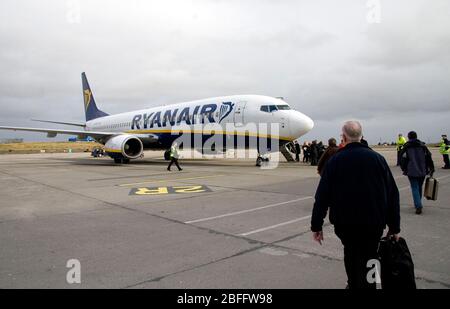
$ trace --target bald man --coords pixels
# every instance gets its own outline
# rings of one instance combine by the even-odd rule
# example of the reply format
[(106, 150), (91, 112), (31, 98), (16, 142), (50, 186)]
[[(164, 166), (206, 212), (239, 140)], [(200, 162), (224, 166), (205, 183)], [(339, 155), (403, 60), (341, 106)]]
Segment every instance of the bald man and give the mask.
[(362, 130), (361, 124), (356, 121), (348, 121), (343, 125), (342, 135), (345, 146), (329, 160), (324, 169), (316, 192), (311, 224), (314, 239), (321, 244), (323, 240), (323, 234), (322, 229), (328, 209), (330, 209), (329, 219), (334, 226), (335, 233), (340, 239), (344, 247), (344, 260), (348, 281), (348, 288), (376, 288), (376, 284), (368, 282), (367, 275), (370, 270), (366, 265), (369, 260), (376, 259), (378, 245), (386, 225), (390, 228), (388, 233), (398, 240), (400, 229), (399, 191), (388, 165), (383, 157), (365, 145), (361, 144)]

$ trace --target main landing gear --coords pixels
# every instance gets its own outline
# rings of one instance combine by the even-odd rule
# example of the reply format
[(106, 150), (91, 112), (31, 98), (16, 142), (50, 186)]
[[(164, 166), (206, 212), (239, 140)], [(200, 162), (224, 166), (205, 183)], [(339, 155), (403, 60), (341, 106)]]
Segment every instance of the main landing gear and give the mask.
[(265, 156), (258, 155), (257, 159), (256, 160), (256, 166), (260, 167), (261, 166), (263, 162), (269, 162), (269, 158), (267, 157), (263, 157)]

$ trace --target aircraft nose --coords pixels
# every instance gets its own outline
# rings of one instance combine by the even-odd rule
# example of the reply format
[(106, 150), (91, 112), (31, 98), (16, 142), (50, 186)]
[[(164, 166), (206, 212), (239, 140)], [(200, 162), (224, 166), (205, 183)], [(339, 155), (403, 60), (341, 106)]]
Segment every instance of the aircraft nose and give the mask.
[(312, 130), (314, 126), (314, 121), (309, 117), (305, 115), (304, 116), (306, 125), (306, 129), (308, 132)]
[(309, 117), (299, 112), (296, 111), (291, 115), (290, 119), (291, 133), (296, 139), (312, 130), (314, 126), (314, 124), (313, 120)]

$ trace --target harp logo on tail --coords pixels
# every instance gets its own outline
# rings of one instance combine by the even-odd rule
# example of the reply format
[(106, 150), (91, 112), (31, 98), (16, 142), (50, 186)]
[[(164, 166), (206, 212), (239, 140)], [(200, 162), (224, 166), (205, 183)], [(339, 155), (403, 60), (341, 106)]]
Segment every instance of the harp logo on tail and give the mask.
[(85, 109), (87, 110), (91, 100), (91, 96), (92, 94), (90, 90), (89, 89), (85, 89), (87, 90), (84, 90), (84, 97)]
[(219, 123), (232, 112), (234, 105), (232, 102), (223, 102), (220, 108), (219, 115)]

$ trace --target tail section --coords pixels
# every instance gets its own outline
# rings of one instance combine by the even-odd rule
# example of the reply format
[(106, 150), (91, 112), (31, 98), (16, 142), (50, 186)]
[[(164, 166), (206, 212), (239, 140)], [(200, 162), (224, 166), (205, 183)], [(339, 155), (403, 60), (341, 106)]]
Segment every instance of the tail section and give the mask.
[(95, 102), (93, 95), (86, 77), (86, 74), (83, 72), (81, 76), (82, 78), (82, 82), (83, 92), (85, 111), (86, 121), (89, 121), (98, 118), (106, 116), (108, 116), (108, 114), (98, 109)]

